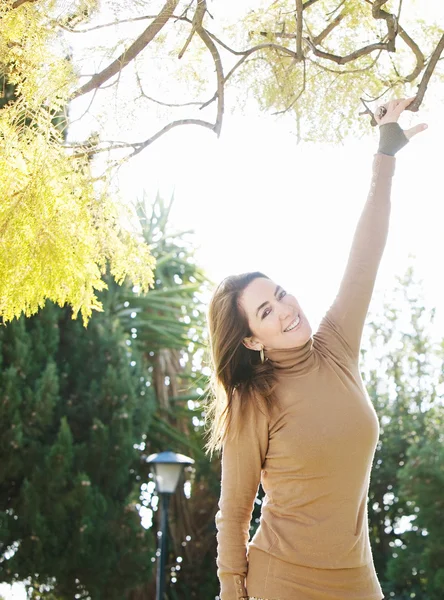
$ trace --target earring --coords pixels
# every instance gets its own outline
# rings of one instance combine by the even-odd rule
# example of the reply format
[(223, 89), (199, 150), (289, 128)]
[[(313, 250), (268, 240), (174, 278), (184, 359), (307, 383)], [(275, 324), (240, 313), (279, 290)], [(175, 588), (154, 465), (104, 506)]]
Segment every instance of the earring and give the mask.
[(264, 351), (264, 347), (262, 346), (260, 350), (260, 354), (261, 362), (263, 363), (265, 362)]

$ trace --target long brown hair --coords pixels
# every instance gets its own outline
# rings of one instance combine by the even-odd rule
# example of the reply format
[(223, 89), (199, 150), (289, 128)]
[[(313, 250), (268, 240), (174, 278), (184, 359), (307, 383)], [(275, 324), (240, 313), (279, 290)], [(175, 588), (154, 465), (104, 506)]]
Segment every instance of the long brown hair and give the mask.
[(229, 429), (235, 433), (239, 426), (238, 417), (242, 418), (246, 407), (255, 403), (258, 409), (270, 411), (275, 399), (273, 393), (275, 382), (273, 369), (269, 361), (261, 363), (259, 352), (247, 349), (242, 343), (244, 338), (252, 335), (247, 318), (239, 302), (241, 294), (252, 281), (258, 278), (270, 279), (261, 272), (251, 272), (228, 277), (217, 286), (210, 302), (208, 316), (212, 370), (211, 392), (205, 407), (205, 419), (208, 441), (205, 446), (206, 452), (212, 455), (214, 451), (220, 451)]

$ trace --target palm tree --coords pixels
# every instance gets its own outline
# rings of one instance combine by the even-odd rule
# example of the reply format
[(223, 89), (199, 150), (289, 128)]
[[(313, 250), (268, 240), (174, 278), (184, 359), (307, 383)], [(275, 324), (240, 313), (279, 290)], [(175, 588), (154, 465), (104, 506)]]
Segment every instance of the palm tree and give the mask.
[[(199, 401), (207, 384), (207, 375), (202, 363), (207, 341), (204, 304), (211, 283), (201, 268), (195, 263), (192, 231), (173, 232), (169, 224), (169, 218), (174, 197), (167, 205), (158, 194), (154, 203), (150, 208), (145, 199), (136, 205), (136, 211), (143, 236), (156, 260), (155, 287), (146, 294), (140, 295), (128, 286), (120, 287), (109, 281), (108, 306), (128, 332), (129, 352), (133, 346), (142, 354), (147, 366), (151, 391), (150, 401), (155, 402), (151, 423), (144, 442), (144, 455), (164, 450), (169, 447), (192, 456), (196, 462), (191, 475), (191, 495), (188, 499), (180, 485), (170, 504), (170, 567), (175, 566), (178, 555), (183, 559), (177, 572), (177, 584), (170, 589), (171, 598), (198, 598), (199, 577), (191, 565), (207, 563), (212, 566), (215, 556), (215, 538), (214, 519), (217, 509), (218, 487), (220, 479), (219, 465), (210, 463), (203, 451), (203, 420)], [(153, 597), (154, 581), (129, 593), (129, 600), (146, 600)], [(210, 566), (209, 573), (202, 573), (200, 578), (215, 579)], [(157, 511), (153, 518), (153, 526), (157, 527)], [(178, 597), (174, 593), (174, 587), (178, 588)]]

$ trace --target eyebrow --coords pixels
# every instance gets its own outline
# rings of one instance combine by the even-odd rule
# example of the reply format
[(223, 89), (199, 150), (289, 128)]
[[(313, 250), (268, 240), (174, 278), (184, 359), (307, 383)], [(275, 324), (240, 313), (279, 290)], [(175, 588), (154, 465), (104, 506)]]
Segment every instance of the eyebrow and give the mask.
[[(257, 317), (259, 312), (259, 311), (267, 305), (269, 304), (269, 301), (267, 301), (263, 303), (257, 308), (256, 315)], [(274, 294), (274, 295), (276, 298), (280, 290), (282, 290), (281, 286), (277, 285)]]

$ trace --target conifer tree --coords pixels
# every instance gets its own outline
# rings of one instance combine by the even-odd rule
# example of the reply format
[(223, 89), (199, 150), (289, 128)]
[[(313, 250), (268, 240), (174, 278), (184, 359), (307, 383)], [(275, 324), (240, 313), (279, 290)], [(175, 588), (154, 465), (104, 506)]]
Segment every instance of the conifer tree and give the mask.
[(137, 508), (140, 494), (139, 453), (134, 446), (148, 426), (152, 404), (138, 357), (133, 349), (129, 350), (119, 325), (104, 314), (95, 314), (86, 330), (79, 321), (73, 321), (68, 310), (50, 305), (31, 319), (22, 318), (0, 329), (0, 449), (0, 554), (4, 559), (0, 564), (0, 579), (8, 582), (31, 578), (31, 597), (44, 597), (52, 589), (58, 600), (77, 598), (121, 599), (128, 588), (150, 577), (155, 546), (151, 531), (142, 529)]
[(443, 349), (432, 335), (436, 311), (424, 308), (420, 285), (411, 266), (386, 298), (382, 313), (369, 316), (362, 354), (363, 378), (380, 420), (381, 434), (373, 465), (369, 496), (369, 526), (375, 565), (385, 596), (405, 600), (415, 597), (424, 600), (437, 600), (442, 597), (443, 565), (443, 530), (439, 512), (442, 505), (443, 478), (442, 459), (442, 424), (444, 417), (442, 388), (444, 360)]

